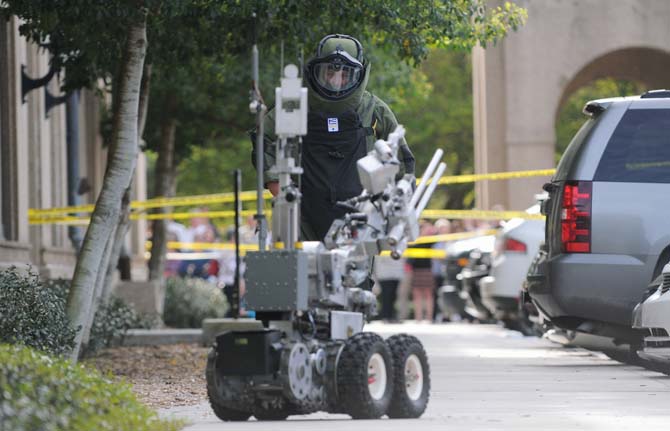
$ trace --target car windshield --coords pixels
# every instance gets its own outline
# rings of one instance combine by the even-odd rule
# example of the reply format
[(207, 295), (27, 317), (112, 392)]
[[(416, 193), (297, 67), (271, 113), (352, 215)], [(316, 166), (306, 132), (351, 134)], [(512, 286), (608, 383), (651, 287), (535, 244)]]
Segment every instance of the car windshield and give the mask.
[(626, 112), (614, 132), (602, 157), (595, 175), (595, 181), (627, 182), (670, 183), (670, 109), (634, 109)]

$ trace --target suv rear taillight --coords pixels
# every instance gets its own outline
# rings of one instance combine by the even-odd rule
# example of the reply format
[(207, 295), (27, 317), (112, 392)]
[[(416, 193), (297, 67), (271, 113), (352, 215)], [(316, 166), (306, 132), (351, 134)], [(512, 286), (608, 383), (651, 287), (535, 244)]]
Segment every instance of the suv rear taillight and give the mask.
[(508, 252), (520, 252), (525, 253), (527, 252), (527, 248), (526, 244), (520, 241), (510, 238), (506, 238), (504, 244), (504, 250)]
[(561, 235), (562, 251), (568, 253), (590, 253), (591, 237), (591, 214), (592, 186), (591, 182), (578, 181), (580, 182), (565, 182), (563, 193), (561, 219)]

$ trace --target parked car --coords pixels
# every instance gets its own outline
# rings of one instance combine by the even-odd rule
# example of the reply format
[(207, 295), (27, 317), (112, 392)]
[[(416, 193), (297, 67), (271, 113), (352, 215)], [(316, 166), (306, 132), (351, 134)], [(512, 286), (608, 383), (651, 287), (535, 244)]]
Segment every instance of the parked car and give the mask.
[(492, 259), (493, 246), (495, 242), (495, 236), (491, 236), (488, 242), (470, 252), (467, 264), (457, 276), (457, 279), (461, 281), (462, 291), (465, 302), (465, 312), (469, 315), (474, 317), (480, 321), (487, 321), (492, 319), (493, 315), (490, 309), (487, 308), (482, 301), (481, 288), (481, 281), (490, 274)]
[(635, 97), (605, 99), (587, 102), (583, 112), (590, 117), (575, 136), (560, 161), (554, 176), (544, 187), (550, 197), (542, 207), (546, 217), (546, 255), (528, 278), (529, 294), (540, 312), (560, 328), (615, 338), (615, 342), (633, 345), (641, 341), (641, 332), (631, 326), (632, 311), (643, 295), (647, 285), (660, 274), (663, 267), (670, 259), (670, 232), (667, 228), (667, 221), (670, 217), (670, 207), (662, 197), (670, 194), (670, 91), (658, 90)]
[[(490, 275), (482, 279), (480, 283), (482, 300), (483, 304), (490, 310), (495, 318), (503, 322), (506, 327), (530, 334), (532, 325), (520, 303), (522, 288), (528, 269), (544, 238), (544, 220), (515, 218), (506, 222), (496, 238)], [(537, 204), (525, 210), (530, 214), (539, 214), (541, 205)]]
[(447, 247), (446, 272), (444, 285), (440, 289), (439, 295), (440, 305), (444, 318), (450, 320), (466, 319), (471, 321), (476, 317), (466, 312), (466, 302), (468, 298), (468, 293), (463, 290), (463, 284), (459, 275), (470, 262), (470, 255), (473, 250), (480, 250), (490, 254), (493, 249), (495, 238), (493, 235), (486, 235), (452, 242)]
[(670, 263), (664, 267), (661, 275), (651, 283), (648, 292), (648, 297), (635, 308), (633, 315), (633, 327), (644, 331), (645, 338), (642, 349), (637, 352), (640, 357), (656, 365), (656, 369), (670, 374)]

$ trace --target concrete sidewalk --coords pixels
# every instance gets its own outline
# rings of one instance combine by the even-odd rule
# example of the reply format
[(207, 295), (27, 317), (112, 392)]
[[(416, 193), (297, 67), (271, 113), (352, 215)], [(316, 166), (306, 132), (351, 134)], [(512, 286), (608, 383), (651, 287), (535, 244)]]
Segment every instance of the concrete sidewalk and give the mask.
[(573, 348), (565, 348), (544, 340), (519, 335), (496, 326), (459, 324), (435, 325), (409, 323), (398, 325), (370, 324), (365, 329), (387, 336), (401, 331), (417, 335), (424, 343), (430, 359), (432, 379), (431, 401), (425, 414), (420, 420), (398, 420), (354, 421), (343, 415), (317, 414), (291, 417), (288, 421), (269, 423), (265, 422), (223, 423), (215, 417), (206, 403), (197, 406), (177, 408), (161, 411), (161, 415), (187, 419), (191, 424), (185, 431), (234, 430), (301, 430), (318, 431), (341, 430), (389, 431), (415, 428), (423, 430), (607, 430), (670, 430), (670, 377), (636, 367), (619, 364), (601, 354)]

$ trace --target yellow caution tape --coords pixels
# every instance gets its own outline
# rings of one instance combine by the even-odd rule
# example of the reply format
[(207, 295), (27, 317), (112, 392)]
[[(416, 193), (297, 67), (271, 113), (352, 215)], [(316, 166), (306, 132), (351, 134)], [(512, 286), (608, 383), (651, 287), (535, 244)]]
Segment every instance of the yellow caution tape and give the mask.
[(93, 204), (88, 204), (86, 205), (82, 205), (69, 207), (65, 207), (45, 209), (38, 210), (36, 209), (28, 209), (28, 214), (29, 218), (36, 217), (42, 217), (46, 216), (59, 215), (71, 213), (86, 212), (91, 212), (95, 209)]
[[(441, 218), (452, 219), (506, 220), (516, 218), (535, 220), (544, 220), (545, 216), (541, 214), (530, 214), (523, 211), (495, 211), (473, 210), (440, 210), (428, 209), (423, 211), (421, 217), (427, 219), (437, 219)], [(150, 220), (181, 220), (190, 219), (198, 217), (219, 218), (234, 218), (234, 211), (229, 210), (227, 211), (215, 211), (201, 212), (153, 214), (135, 213), (130, 215), (130, 220), (137, 220), (141, 219)], [(57, 217), (33, 217), (29, 218), (29, 224), (33, 225), (46, 224), (61, 224), (70, 225), (77, 224), (86, 225), (89, 221), (90, 216), (61, 216)], [(243, 210), (240, 214), (244, 217), (255, 214), (255, 210)], [(263, 212), (268, 218), (272, 215), (271, 211)]]
[[(225, 211), (207, 211), (199, 212), (177, 213), (150, 214), (142, 213), (130, 213), (130, 220), (182, 220), (202, 217), (211, 218), (233, 218), (236, 212), (230, 209)], [(29, 224), (88, 224), (90, 217), (88, 214), (83, 216), (61, 216), (39, 217), (33, 217), (29, 218)], [(244, 217), (256, 214), (256, 210), (241, 210), (241, 216)], [(268, 216), (272, 214), (269, 210), (263, 213)]]
[(476, 174), (452, 176), (445, 176), (440, 178), (438, 182), (439, 185), (474, 182), (486, 180), (499, 180), (543, 176), (550, 176), (554, 174), (556, 170), (554, 169), (545, 169), (541, 170), (533, 170), (510, 172), (506, 172), (482, 174)]
[[(432, 249), (414, 248), (407, 248), (401, 257), (408, 258), (412, 258), (419, 259), (423, 258), (430, 259), (434, 258), (439, 259), (444, 259), (447, 255), (445, 250)], [(383, 251), (380, 256), (390, 256), (390, 251)]]
[(542, 220), (546, 217), (541, 214), (530, 214), (524, 211), (497, 211), (475, 210), (435, 210), (427, 209), (422, 212), (421, 217), (428, 219), (436, 219), (440, 218), (453, 219), (468, 219), (491, 220), (505, 220), (514, 218), (518, 218), (536, 220)]
[[(171, 241), (167, 243), (167, 250), (187, 250), (198, 251), (235, 250), (235, 244), (231, 243), (212, 243), (194, 242), (190, 243)], [(419, 238), (412, 244), (419, 244), (436, 242), (441, 241), (449, 241), (477, 237), (493, 234), (497, 230), (487, 230), (476, 232), (468, 232), (435, 236), (428, 236)], [(407, 248), (402, 257), (413, 258), (446, 258), (446, 250), (422, 248)], [(258, 246), (255, 244), (240, 244), (240, 251), (244, 253), (251, 251), (258, 251)], [(283, 243), (275, 243), (275, 249), (283, 249)], [(145, 246), (148, 251), (151, 246), (151, 242), (147, 241)], [(296, 243), (296, 249), (302, 249), (302, 243)], [(386, 256), (390, 255), (390, 251), (384, 251), (381, 255)]]
[[(167, 244), (167, 250), (188, 250), (201, 251), (224, 250), (235, 250), (235, 243), (219, 243), (197, 242), (185, 242), (169, 241)], [(240, 250), (245, 251), (258, 251), (258, 244), (240, 244)], [(275, 249), (283, 249), (285, 244), (278, 242), (273, 244)], [(145, 246), (147, 250), (151, 248), (151, 241), (146, 241)], [(295, 243), (296, 249), (302, 249), (302, 242)]]
[[(232, 192), (225, 193), (165, 198), (164, 197), (154, 198), (144, 201), (133, 201), (130, 205), (133, 210), (145, 210), (154, 208), (184, 206), (193, 206), (217, 204), (233, 203), (235, 199)], [(555, 174), (555, 169), (546, 169), (511, 172), (449, 176), (440, 177), (438, 184), (442, 185), (460, 183), (466, 183), (487, 180), (497, 180), (521, 178), (540, 176), (549, 176)], [(43, 209), (29, 209), (28, 214), (30, 218), (85, 212), (92, 212), (95, 205), (90, 204), (78, 206)], [(251, 190), (240, 193), (240, 201), (244, 202), (256, 200), (256, 191)], [(264, 191), (263, 198), (268, 200), (272, 197), (269, 191)]]
[[(217, 243), (195, 242), (188, 243), (184, 242), (170, 241), (166, 244), (169, 250), (195, 250), (199, 251), (210, 250), (235, 250), (235, 243)], [(249, 251), (258, 251), (258, 244), (240, 244), (240, 250)], [(151, 246), (151, 242), (147, 242), (147, 246)]]
[(497, 233), (497, 229), (490, 229), (486, 230), (469, 232), (463, 232), (439, 235), (425, 236), (417, 238), (414, 242), (410, 243), (410, 245), (414, 245), (430, 243), (445, 242), (459, 240), (488, 235), (492, 235)]
[(658, 161), (656, 162), (650, 162), (630, 163), (626, 163), (625, 166), (626, 170), (637, 170), (653, 168), (666, 167), (670, 167), (670, 161)]
[[(233, 218), (235, 215), (235, 211), (231, 210), (226, 210), (222, 211), (207, 211), (199, 212), (177, 213), (150, 214), (140, 213), (131, 214), (131, 220), (137, 220), (141, 219), (150, 220), (162, 220), (160, 219), (181, 220), (203, 217), (210, 218)], [(244, 217), (255, 214), (257, 210), (241, 210), (241, 216)], [(263, 212), (267, 215), (270, 212)]]
[[(226, 193), (167, 198), (155, 198), (145, 201), (136, 201), (130, 206), (134, 209), (145, 209), (175, 206), (193, 206), (224, 203), (233, 203), (235, 200), (233, 192)], [(256, 190), (244, 191), (240, 193), (240, 201), (251, 201), (256, 200)], [(264, 199), (270, 199), (272, 196), (270, 192), (266, 190), (263, 194)]]
[[(235, 250), (234, 244), (227, 243), (223, 244), (219, 243), (190, 243), (168, 242), (168, 250), (187, 250), (202, 251), (225, 250)], [(403, 253), (403, 257), (410, 258), (446, 258), (446, 250), (415, 248), (409, 248)], [(240, 246), (240, 250), (242, 255), (249, 251), (257, 251), (258, 249), (257, 245), (245, 244)], [(383, 251), (382, 256), (390, 256), (390, 251)], [(192, 257), (190, 253), (180, 253), (189, 258)], [(170, 255), (174, 258), (178, 255), (173, 251)]]
[(88, 225), (90, 221), (90, 216), (67, 216), (49, 217), (29, 218), (29, 225), (53, 224), (74, 225)]
[[(234, 193), (226, 193), (165, 198), (154, 198), (144, 201), (133, 201), (130, 205), (131, 209), (140, 210), (144, 210), (156, 208), (182, 206), (193, 206), (224, 203), (235, 203)], [(95, 209), (93, 204), (45, 209), (29, 209), (28, 212), (29, 217), (39, 217), (65, 214), (83, 212), (91, 212)], [(249, 201), (256, 200), (256, 191), (245, 191), (240, 193), (240, 201)], [(265, 191), (263, 195), (264, 199), (268, 199), (272, 197), (269, 191)]]

